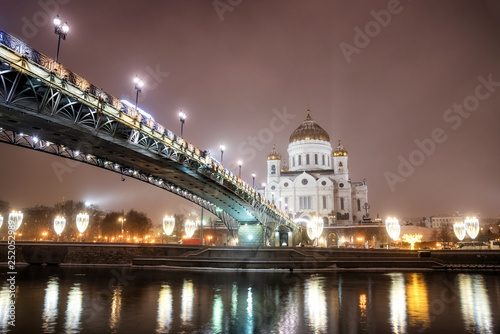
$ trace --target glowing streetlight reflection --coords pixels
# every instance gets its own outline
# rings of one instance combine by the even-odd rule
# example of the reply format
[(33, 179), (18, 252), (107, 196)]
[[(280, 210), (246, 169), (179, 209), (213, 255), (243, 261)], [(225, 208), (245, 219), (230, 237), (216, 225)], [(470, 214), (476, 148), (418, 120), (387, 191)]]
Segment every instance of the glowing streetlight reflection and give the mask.
[(158, 303), (157, 320), (157, 333), (167, 333), (171, 331), (172, 318), (173, 310), (173, 303), (172, 290), (168, 284), (163, 284), (159, 293)]
[(42, 327), (44, 333), (53, 333), (57, 318), (58, 314), (58, 308), (59, 286), (58, 277), (51, 277), (48, 282), (47, 287), (45, 290), (44, 307), (42, 318)]

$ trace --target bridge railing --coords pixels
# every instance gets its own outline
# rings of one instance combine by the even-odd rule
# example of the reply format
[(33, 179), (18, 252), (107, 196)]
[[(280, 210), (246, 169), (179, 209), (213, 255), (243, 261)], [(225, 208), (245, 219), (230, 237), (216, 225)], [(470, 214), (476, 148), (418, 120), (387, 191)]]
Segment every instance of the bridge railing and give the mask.
[[(163, 141), (168, 145), (177, 149), (181, 148), (190, 153), (190, 156), (216, 173), (225, 181), (245, 192), (249, 195), (257, 197), (256, 190), (226, 168), (214, 158), (185, 140), (155, 121), (152, 117), (147, 117), (147, 113), (141, 113), (132, 106), (117, 98), (94, 85), (84, 78), (68, 69), (53, 59), (39, 52), (15, 37), (1, 30), (0, 31), (0, 43), (20, 55), (21, 57), (29, 60), (35, 64), (54, 74), (63, 80), (77, 87), (86, 93), (91, 95), (101, 103), (106, 103), (111, 106), (116, 110), (127, 115), (133, 120), (149, 128), (151, 133), (158, 132), (161, 136)], [(288, 217), (264, 196), (258, 196), (259, 200), (272, 211), (279, 216)]]

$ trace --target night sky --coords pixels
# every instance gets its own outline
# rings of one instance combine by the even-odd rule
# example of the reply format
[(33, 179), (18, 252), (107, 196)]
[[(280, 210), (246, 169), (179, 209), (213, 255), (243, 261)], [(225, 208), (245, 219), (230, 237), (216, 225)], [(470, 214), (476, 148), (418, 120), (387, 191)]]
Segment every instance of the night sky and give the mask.
[[(224, 163), (237, 173), (236, 160), (243, 160), (242, 177), (251, 184), (251, 173), (256, 173), (258, 183), (265, 182), (266, 157), (275, 142), (279, 152), (285, 157), (290, 134), (305, 118), (308, 105), (312, 116), (329, 134), (334, 148), (340, 138), (348, 150), (350, 176), (353, 181), (367, 180), (372, 216), (420, 217), (457, 212), (476, 212), (483, 218), (500, 215), (500, 133), (498, 129), (500, 118), (500, 3), (495, 1), (372, 1), (211, 0), (199, 1), (100, 1), (58, 0), (34, 1), (2, 0), (0, 4), (0, 28), (23, 40), (44, 54), (55, 57), (57, 42), (51, 20), (57, 14), (70, 25), (70, 31), (60, 50), (60, 63), (117, 97), (135, 100), (133, 78), (136, 74), (144, 79), (146, 87), (140, 95), (139, 106), (150, 113), (161, 124), (179, 134), (180, 124), (177, 114), (180, 108), (188, 115), (183, 131), (186, 140), (220, 158), (219, 145), (225, 143)], [(34, 205), (52, 205), (63, 198), (89, 201), (109, 210), (135, 209), (147, 212), (156, 224), (164, 214), (198, 212), (199, 208), (174, 195), (131, 179), (121, 182), (120, 175), (45, 154), (1, 144), (0, 184), (2, 191), (1, 197), (17, 209)], [(60, 164), (70, 167), (70, 171), (59, 176), (55, 171)]]

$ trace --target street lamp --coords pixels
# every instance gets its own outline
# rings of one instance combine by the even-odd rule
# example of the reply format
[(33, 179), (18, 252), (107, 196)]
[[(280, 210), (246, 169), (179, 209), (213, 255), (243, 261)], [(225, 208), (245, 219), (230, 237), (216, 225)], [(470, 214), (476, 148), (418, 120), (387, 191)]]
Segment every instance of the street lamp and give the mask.
[(135, 77), (134, 77), (133, 81), (135, 85), (136, 93), (136, 99), (135, 108), (137, 111), (138, 102), (138, 98), (139, 94), (141, 91), (144, 84), (144, 82), (137, 76)]
[(256, 189), (255, 188), (255, 180), (256, 174), (254, 173), (252, 173), (252, 188)]
[(466, 226), (464, 222), (455, 222), (453, 226), (453, 229), (455, 234), (459, 240), (459, 241), (463, 241), (464, 238), (467, 232)]
[(385, 220), (386, 229), (389, 235), (392, 240), (397, 241), (401, 231), (399, 223), (397, 218), (392, 218), (390, 217)]
[(57, 51), (56, 56), (56, 62), (58, 62), (59, 53), (61, 37), (64, 41), (66, 38), (66, 36), (69, 30), (69, 25), (65, 21), (63, 25), (62, 22), (58, 14), (54, 19), (53, 21), (54, 27), (54, 33), (59, 36), (58, 39)]
[(221, 156), (221, 160), (220, 162), (222, 165), (223, 161), (223, 153), (225, 149), (225, 147), (222, 143), (220, 146)]
[(187, 117), (185, 113), (181, 110), (180, 109), (179, 115), (178, 113), (180, 119), (181, 125), (181, 139), (183, 136), (183, 128), (185, 121), (186, 117)]
[(124, 233), (124, 221), (126, 221), (126, 218), (121, 218), (123, 217), (119, 218), (119, 220), (121, 223), (121, 229), (122, 241), (123, 243)]
[(58, 241), (60, 236), (60, 235), (63, 231), (65, 227), (66, 223), (66, 219), (63, 217), (61, 217), (57, 216), (54, 220), (54, 229), (56, 233), (58, 236)]
[(477, 236), (479, 232), (479, 222), (477, 218), (473, 217), (472, 219), (468, 217), (465, 220), (465, 227), (467, 231), (467, 234), (474, 240)]
[(242, 161), (240, 160), (238, 161), (239, 169), (239, 177), (241, 180), (241, 175)]
[(8, 219), (8, 229), (11, 230), (17, 231), (21, 224), (23, 219), (23, 214), (21, 211), (15, 212), (17, 211), (13, 211), (13, 212), (9, 214)]

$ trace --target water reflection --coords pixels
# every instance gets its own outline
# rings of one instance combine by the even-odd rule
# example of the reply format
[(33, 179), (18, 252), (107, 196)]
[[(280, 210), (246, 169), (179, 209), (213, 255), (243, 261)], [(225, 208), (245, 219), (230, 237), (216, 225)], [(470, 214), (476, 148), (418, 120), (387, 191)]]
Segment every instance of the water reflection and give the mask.
[(159, 293), (158, 304), (157, 320), (158, 326), (156, 332), (159, 333), (167, 333), (171, 331), (172, 318), (173, 306), (172, 308), (173, 301), (171, 287), (167, 284), (163, 284)]
[(247, 304), (246, 310), (247, 312), (247, 321), (246, 332), (249, 333), (253, 333), (253, 300), (252, 289), (251, 285), (248, 289), (247, 296), (247, 300), (246, 298)]
[(194, 291), (193, 284), (191, 280), (184, 280), (182, 288), (181, 317), (183, 324), (191, 323), (193, 314), (193, 307)]
[(9, 309), (10, 298), (9, 293), (9, 287), (8, 285), (4, 285), (0, 291), (0, 328), (2, 329), (2, 333), (8, 333)]
[(391, 277), (391, 286), (389, 294), (390, 317), (390, 321), (393, 333), (398, 334), (402, 333), (406, 333), (406, 306), (405, 283), (405, 276), (401, 273), (392, 273), (388, 275)]
[(312, 328), (315, 333), (322, 332), (326, 329), (327, 315), (327, 308), (325, 295), (324, 288), (324, 282), (322, 278), (312, 277), (305, 282), (305, 303), (306, 313), (310, 328)]
[(67, 304), (66, 315), (66, 333), (77, 333), (81, 331), (81, 324), (80, 320), (82, 309), (82, 293), (80, 283), (75, 283), (73, 287), (69, 291)]
[(427, 286), (424, 279), (424, 275), (421, 273), (412, 273), (408, 275), (408, 282), (406, 290), (407, 296), (407, 302), (409, 321), (409, 326), (418, 326), (423, 329), (428, 328), (430, 324), (429, 311), (429, 306), (427, 290)]
[[(278, 323), (278, 327), (279, 333), (285, 333), (290, 334), (299, 332), (299, 321), (300, 317), (299, 312), (299, 302), (297, 294), (290, 291), (287, 297), (284, 302), (284, 309), (281, 313), (280, 319)], [(279, 298), (276, 302), (277, 305), (279, 305)]]
[(47, 286), (45, 290), (44, 307), (42, 318), (42, 333), (55, 333), (55, 327), (58, 314), (59, 281), (57, 277), (51, 277), (48, 282)]
[(470, 332), (489, 333), (494, 333), (491, 312), (491, 308), (487, 292), (486, 290), (483, 276), (475, 274), (471, 275), (461, 274), (457, 277), (459, 287), (460, 295), (462, 316), (465, 324), (466, 329)]
[(220, 289), (217, 289), (215, 294), (214, 297), (212, 315), (212, 330), (216, 333), (221, 333), (223, 329), (223, 319), (224, 311), (222, 297), (220, 294)]
[(111, 311), (110, 315), (109, 326), (112, 334), (117, 332), (120, 321), (120, 317), (122, 304), (122, 287), (119, 285), (113, 289), (113, 293), (111, 307)]

